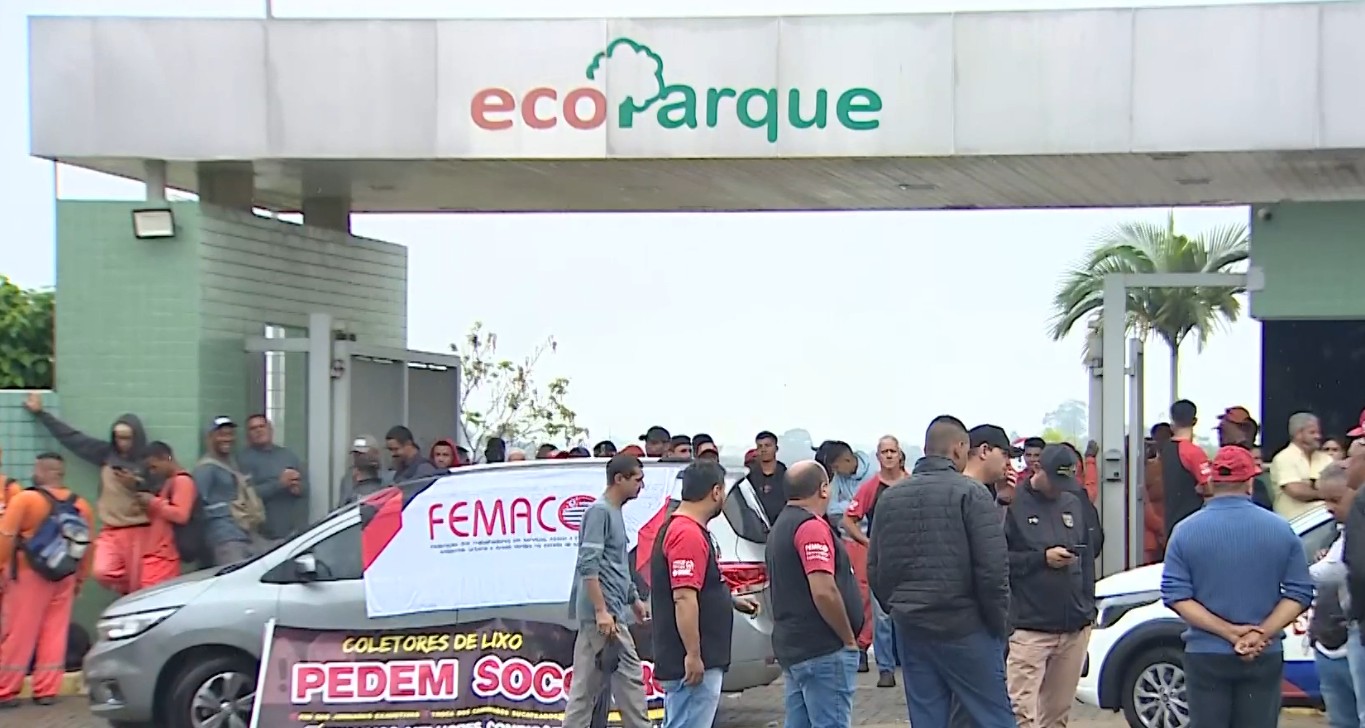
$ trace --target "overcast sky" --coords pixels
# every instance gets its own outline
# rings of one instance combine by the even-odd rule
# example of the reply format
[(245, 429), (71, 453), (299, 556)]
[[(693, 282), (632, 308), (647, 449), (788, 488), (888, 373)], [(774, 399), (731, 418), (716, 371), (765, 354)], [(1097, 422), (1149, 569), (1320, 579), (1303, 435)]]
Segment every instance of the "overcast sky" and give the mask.
[[(867, 443), (888, 431), (917, 442), (931, 416), (950, 411), (972, 424), (987, 420), (1027, 434), (1040, 429), (1043, 414), (1065, 399), (1086, 399), (1086, 376), (1079, 359), (1082, 333), (1053, 344), (1044, 334), (1058, 277), (1106, 227), (1133, 219), (1163, 220), (1165, 210), (635, 215), (499, 215), (355, 216), (353, 232), (409, 246), (409, 346), (443, 352), (477, 319), (498, 333), (505, 354), (521, 354), (547, 335), (557, 336), (560, 350), (543, 365), (542, 375), (571, 378), (571, 402), (595, 438), (631, 439), (652, 423), (689, 433), (705, 429), (725, 443), (741, 445), (759, 429), (806, 428), (816, 437)], [(0, 4), (0, 212), (9, 229), (0, 241), (0, 270), (27, 287), (53, 283), (53, 192), (65, 198), (137, 199), (142, 185), (28, 158), (27, 14), (261, 17), (264, 0), (8, 0)], [(1191, 343), (1183, 352), (1182, 391), (1211, 413), (1236, 403), (1258, 409), (1260, 326), (1245, 319), (1221, 334), (1200, 354)], [(496, 5), (501, 17), (715, 16), (828, 12), (828, 0), (690, 0), (687, 4), (610, 0), (504, 0)], [(495, 17), (465, 3), (410, 0), (275, 0), (279, 17)], [(1103, 3), (1010, 0), (933, 0), (915, 5), (921, 11), (1088, 7)], [(1148, 347), (1147, 409), (1153, 422), (1167, 407), (1167, 349), (1153, 341)], [(1177, 226), (1185, 233), (1248, 219), (1245, 207), (1177, 210)], [(900, 12), (899, 0), (845, 0), (843, 13)], [(607, 285), (588, 284), (604, 266), (630, 260), (632, 273)]]

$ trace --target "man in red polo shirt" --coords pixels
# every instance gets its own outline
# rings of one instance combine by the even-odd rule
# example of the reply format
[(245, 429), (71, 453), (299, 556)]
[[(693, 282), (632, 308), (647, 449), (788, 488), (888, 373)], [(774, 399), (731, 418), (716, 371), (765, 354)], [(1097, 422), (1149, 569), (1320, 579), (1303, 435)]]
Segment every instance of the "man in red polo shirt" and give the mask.
[(888, 486), (908, 477), (904, 464), (904, 455), (897, 438), (887, 434), (879, 440), (877, 450), (879, 471), (861, 484), (847, 508), (841, 523), (847, 536), (845, 546), (853, 566), (863, 601), (863, 627), (857, 635), (860, 652), (858, 672), (868, 672), (867, 649), (872, 645), (879, 674), (878, 687), (895, 687), (895, 639), (890, 617), (882, 612), (871, 598), (866, 575), (867, 545), (872, 526), (877, 499)]

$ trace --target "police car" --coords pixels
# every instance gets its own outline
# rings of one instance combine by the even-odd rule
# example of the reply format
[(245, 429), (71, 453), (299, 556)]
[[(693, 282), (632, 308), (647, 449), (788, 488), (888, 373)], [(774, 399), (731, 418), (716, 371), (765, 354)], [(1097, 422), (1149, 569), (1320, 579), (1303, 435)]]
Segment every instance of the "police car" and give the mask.
[[(1084, 704), (1121, 712), (1131, 728), (1188, 728), (1190, 722), (1185, 693), (1185, 678), (1181, 661), (1183, 623), (1177, 615), (1162, 604), (1160, 596), (1162, 564), (1154, 564), (1112, 575), (1096, 583), (1098, 617), (1091, 635), (1085, 668), (1077, 690), (1077, 699)], [(1321, 697), (1312, 651), (1306, 636), (1311, 609), (1285, 630), (1283, 698), (1287, 705), (1311, 705), (1320, 703)], [(1336, 524), (1326, 509), (1320, 507), (1294, 518), (1290, 523), (1303, 542), (1305, 552), (1310, 559), (1328, 547), (1336, 537)]]

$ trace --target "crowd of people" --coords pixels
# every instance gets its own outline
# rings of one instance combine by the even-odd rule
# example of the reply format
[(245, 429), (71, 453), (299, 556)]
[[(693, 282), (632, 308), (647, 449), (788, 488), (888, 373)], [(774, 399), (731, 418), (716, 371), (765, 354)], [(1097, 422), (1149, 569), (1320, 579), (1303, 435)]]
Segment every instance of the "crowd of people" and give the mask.
[[(765, 529), (774, 654), (783, 671), (789, 728), (849, 726), (855, 673), (877, 669), (879, 687), (896, 687), (898, 667), (910, 721), (917, 726), (1053, 728), (1066, 725), (1096, 614), (1095, 565), (1105, 539), (1094, 504), (1099, 494), (1097, 450), (1030, 438), (1017, 443), (994, 424), (972, 427), (946, 415), (929, 424), (920, 461), (908, 465), (897, 437), (882, 437), (871, 459), (842, 441), (824, 441), (808, 459), (784, 465), (775, 434), (761, 431), (744, 457), (745, 473)], [(1290, 444), (1271, 459), (1267, 478), (1256, 443), (1260, 428), (1244, 407), (1227, 408), (1218, 419), (1218, 453), (1212, 458), (1194, 442), (1197, 407), (1181, 399), (1147, 440), (1146, 558), (1165, 561), (1164, 601), (1187, 622), (1185, 667), (1191, 718), (1201, 728), (1273, 726), (1278, 715), (1281, 631), (1317, 599), (1309, 631), (1332, 726), (1365, 726), (1365, 652), (1358, 621), (1365, 616), (1365, 502), (1353, 498), (1365, 476), (1365, 418), (1342, 438), (1325, 437), (1312, 413), (1289, 417)], [(137, 416), (117, 417), (107, 439), (86, 435), (47, 412), (34, 394), (25, 406), (73, 456), (99, 466), (99, 495), (93, 505), (66, 486), (64, 455), (48, 451), (35, 458), (30, 485), (0, 477), (0, 563), (11, 564), (0, 584), (0, 706), (12, 708), (31, 665), (34, 701), (50, 704), (61, 682), (72, 603), (88, 578), (121, 595), (178, 576), (182, 563), (221, 564), (248, 558), (303, 525), (308, 480), (302, 459), (274, 441), (273, 426), (263, 414), (245, 419), (246, 447), (239, 447), (235, 420), (216, 416), (206, 426), (203, 455), (188, 469), (164, 441), (150, 441)], [(655, 675), (666, 692), (666, 726), (710, 726), (729, 656), (733, 611), (755, 613), (759, 602), (733, 593), (721, 576), (707, 527), (732, 491), (710, 435), (674, 435), (658, 425), (624, 448), (606, 440), (588, 448), (537, 447), (535, 459), (606, 457), (607, 492), (584, 515), (571, 605), (581, 624), (565, 724), (573, 728), (599, 724), (612, 696), (628, 726), (645, 725), (643, 674), (627, 625), (651, 618)], [(380, 439), (357, 436), (340, 488), (343, 501), (473, 462), (469, 450), (446, 438), (423, 452), (409, 428), (396, 425)], [(642, 457), (683, 460), (679, 502), (641, 529), (633, 562), (620, 509), (643, 487)], [(1342, 536), (1311, 565), (1288, 522), (1323, 503), (1344, 526)], [(493, 437), (480, 454), (483, 462), (524, 460), (527, 454)]]

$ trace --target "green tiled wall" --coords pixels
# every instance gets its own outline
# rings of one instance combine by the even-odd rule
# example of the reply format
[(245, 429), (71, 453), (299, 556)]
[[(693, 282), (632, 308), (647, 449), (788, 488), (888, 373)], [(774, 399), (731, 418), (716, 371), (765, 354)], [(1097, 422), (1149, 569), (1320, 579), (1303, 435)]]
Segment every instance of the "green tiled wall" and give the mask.
[(180, 453), (198, 453), (201, 414), (198, 399), (200, 349), (199, 338), (198, 213), (196, 203), (171, 203), (177, 226), (176, 238), (140, 241), (132, 235), (131, 212), (141, 203), (96, 201), (58, 201), (57, 212), (56, 388), (63, 396), (66, 417), (74, 427), (103, 432), (118, 415), (129, 411), (139, 415), (152, 439), (165, 440)]
[[(47, 451), (59, 450), (55, 440), (22, 406), (29, 392), (23, 391), (0, 390), (0, 467), (0, 473), (27, 485), (30, 481), (33, 461), (38, 454)], [(69, 485), (88, 497), (94, 497), (94, 483), (82, 480), (71, 479)], [(44, 392), (44, 408), (56, 414), (60, 414), (59, 400), (52, 392)]]
[(1251, 314), (1258, 319), (1365, 319), (1365, 298), (1360, 295), (1360, 277), (1356, 262), (1365, 246), (1365, 202), (1324, 202), (1320, 203), (1284, 203), (1259, 206), (1251, 214), (1251, 261), (1264, 271), (1265, 288), (1251, 295)]

